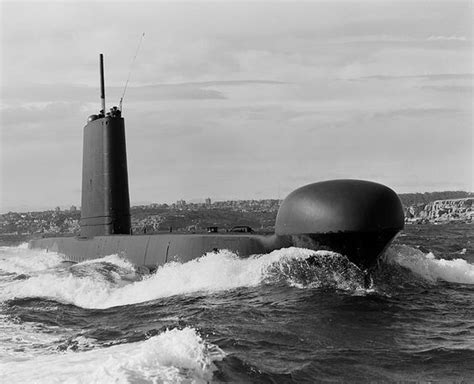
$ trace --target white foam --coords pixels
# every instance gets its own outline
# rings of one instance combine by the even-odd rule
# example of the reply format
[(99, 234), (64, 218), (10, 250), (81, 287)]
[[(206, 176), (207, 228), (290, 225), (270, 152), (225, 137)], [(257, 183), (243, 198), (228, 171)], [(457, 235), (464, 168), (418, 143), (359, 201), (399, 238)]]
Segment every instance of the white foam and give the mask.
[(133, 264), (121, 256), (115, 254), (96, 259), (88, 260), (72, 265), (69, 269), (75, 277), (87, 278), (94, 281), (104, 280), (122, 286), (126, 284), (130, 281), (134, 281), (141, 280), (141, 275), (137, 274)]
[(205, 383), (210, 381), (216, 368), (214, 362), (222, 360), (225, 354), (220, 348), (203, 340), (194, 328), (185, 328), (181, 330), (176, 329), (168, 330), (145, 341), (114, 346), (85, 352), (57, 354), (36, 357), (28, 361), (0, 363), (0, 370), (6, 382), (11, 383), (126, 383), (165, 382), (180, 383), (184, 382)]
[(393, 245), (386, 251), (385, 258), (388, 263), (395, 263), (407, 268), (418, 275), (430, 281), (443, 280), (449, 282), (468, 284), (474, 284), (474, 265), (469, 263), (463, 259), (454, 259), (450, 260), (442, 259), (438, 259), (431, 253), (426, 254), (419, 250), (405, 245)]
[[(275, 270), (280, 268), (282, 272), (279, 277), (285, 279), (289, 285), (298, 286), (299, 282), (298, 278), (298, 263), (304, 262), (303, 269), (312, 267), (304, 261), (311, 256), (336, 257), (341, 255), (325, 251), (315, 251), (298, 248), (289, 248), (275, 251), (268, 254), (254, 256), (244, 259), (229, 251), (223, 250), (217, 253), (211, 252), (202, 257), (183, 264), (175, 263), (169, 263), (159, 268), (156, 273), (145, 279), (123, 286), (119, 286), (109, 279), (99, 279), (93, 274), (77, 276), (71, 273), (64, 275), (54, 273), (37, 275), (27, 280), (13, 282), (0, 293), (0, 300), (5, 300), (21, 297), (44, 297), (86, 308), (106, 308), (116, 306), (132, 304), (180, 294), (186, 294), (200, 291), (209, 292), (214, 292), (232, 289), (240, 287), (249, 287), (258, 285), (275, 276)], [(336, 288), (350, 289), (340, 275), (331, 273), (330, 274)], [(311, 283), (304, 282), (303, 286), (314, 287)], [(296, 267), (291, 270), (292, 266), (296, 261)]]
[(79, 264), (83, 265), (87, 265), (101, 263), (107, 263), (115, 265), (123, 269), (132, 271), (135, 269), (134, 268), (133, 264), (123, 257), (116, 254), (105, 256), (104, 257), (96, 259), (87, 260), (80, 263)]
[[(15, 360), (19, 361), (27, 359), (37, 354), (44, 354), (44, 350), (50, 348), (51, 344), (60, 340), (61, 335), (58, 329), (53, 329), (55, 327), (49, 327), (49, 332), (43, 332), (41, 326), (33, 323), (21, 323), (4, 315), (0, 315), (0, 361), (8, 361)], [(54, 332), (55, 330), (59, 332)]]
[(37, 250), (28, 249), (26, 243), (16, 247), (0, 247), (0, 272), (15, 273), (20, 274), (46, 270), (55, 267), (65, 260), (62, 256), (54, 252), (48, 252), (44, 250)]
[(107, 296), (114, 287), (107, 280), (98, 280), (92, 276), (82, 277), (78, 277), (70, 273), (65, 276), (58, 275), (54, 273), (46, 273), (24, 280), (11, 282), (0, 291), (0, 300), (3, 301), (19, 298), (32, 297), (39, 297), (43, 298), (54, 299), (60, 302), (71, 303), (81, 306), (89, 301), (96, 302), (100, 300), (97, 296), (91, 297), (98, 294), (102, 298)]

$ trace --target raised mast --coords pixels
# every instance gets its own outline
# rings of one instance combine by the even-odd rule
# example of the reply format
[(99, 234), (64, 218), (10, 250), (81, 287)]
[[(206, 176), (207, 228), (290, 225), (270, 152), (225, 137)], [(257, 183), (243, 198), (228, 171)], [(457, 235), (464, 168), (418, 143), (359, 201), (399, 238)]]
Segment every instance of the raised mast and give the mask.
[(105, 86), (104, 73), (103, 54), (100, 54), (100, 74), (101, 94), (101, 106), (102, 112), (104, 115), (106, 111), (105, 106)]

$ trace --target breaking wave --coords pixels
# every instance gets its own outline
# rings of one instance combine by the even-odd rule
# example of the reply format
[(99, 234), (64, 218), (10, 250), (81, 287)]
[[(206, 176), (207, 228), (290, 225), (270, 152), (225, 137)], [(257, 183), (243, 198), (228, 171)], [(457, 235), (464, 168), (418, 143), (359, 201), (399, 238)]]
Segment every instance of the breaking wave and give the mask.
[(177, 263), (169, 263), (157, 269), (155, 273), (140, 279), (129, 262), (116, 255), (106, 257), (77, 264), (62, 272), (42, 273), (25, 280), (11, 282), (0, 295), (0, 300), (29, 297), (41, 297), (72, 304), (85, 308), (105, 308), (138, 303), (181, 294), (188, 294), (196, 292), (216, 292), (243, 287), (280, 283), (299, 288), (331, 288), (347, 290), (363, 289), (364, 283), (363, 273), (343, 256), (330, 251), (315, 251), (298, 248), (286, 248), (263, 255), (256, 255), (244, 259), (227, 250), (208, 253), (202, 257), (183, 264)]
[(26, 274), (46, 270), (58, 266), (64, 261), (63, 257), (56, 253), (48, 252), (44, 250), (35, 249), (33, 250), (28, 248), (26, 243), (16, 247), (0, 247), (0, 276), (2, 275), (15, 273), (16, 274)]
[(423, 253), (421, 250), (404, 245), (392, 245), (386, 252), (383, 259), (386, 263), (399, 265), (407, 269), (426, 280), (434, 282), (440, 280), (448, 282), (467, 284), (474, 284), (474, 265), (461, 258), (449, 260), (442, 259), (437, 259), (433, 253)]
[[(134, 304), (171, 296), (201, 292), (212, 293), (244, 287), (252, 287), (264, 284), (281, 284), (302, 289), (309, 288), (326, 288), (365, 293), (364, 273), (342, 255), (328, 251), (316, 251), (299, 248), (280, 249), (267, 254), (241, 258), (227, 250), (208, 253), (202, 257), (183, 264), (174, 262), (159, 267), (155, 273), (144, 276), (137, 272), (132, 264), (118, 255), (112, 255), (62, 268), (56, 268), (63, 262), (63, 258), (55, 253), (29, 250), (23, 247), (15, 247), (8, 258), (0, 259), (0, 270), (21, 274), (0, 290), (0, 302), (18, 298), (37, 297), (50, 299), (84, 308), (106, 308)], [(436, 259), (434, 255), (405, 245), (393, 245), (385, 252), (384, 261), (390, 265), (401, 266), (428, 281), (442, 280), (455, 283), (474, 284), (474, 266), (463, 259), (452, 260)], [(32, 276), (20, 277), (29, 272)]]
[(46, 383), (123, 383), (165, 382), (182, 383), (188, 382), (199, 383), (205, 383), (210, 381), (216, 368), (214, 363), (223, 359), (226, 355), (219, 347), (205, 341), (194, 328), (187, 327), (183, 329), (171, 329), (144, 341), (118, 345), (107, 348), (102, 348), (84, 352), (67, 352), (63, 354), (53, 354), (34, 357), (28, 361), (0, 363), (0, 371), (7, 377), (10, 383), (23, 383), (27, 382)]

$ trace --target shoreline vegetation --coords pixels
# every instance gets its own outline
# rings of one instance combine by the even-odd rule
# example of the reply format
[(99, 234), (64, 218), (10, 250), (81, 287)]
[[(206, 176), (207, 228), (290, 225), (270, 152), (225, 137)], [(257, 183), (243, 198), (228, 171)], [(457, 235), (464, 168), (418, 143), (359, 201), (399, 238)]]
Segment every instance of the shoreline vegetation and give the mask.
[[(275, 220), (281, 201), (276, 199), (256, 200), (240, 200), (211, 202), (210, 198), (201, 203), (188, 203), (182, 199), (172, 204), (156, 204), (140, 205), (131, 207), (132, 230), (133, 234), (149, 234), (174, 231), (179, 232), (200, 233), (205, 232), (211, 227), (217, 227), (218, 232), (224, 232), (240, 230), (251, 228), (257, 233), (273, 233)], [(414, 193), (399, 195), (404, 207), (406, 224), (429, 224), (474, 223), (474, 193), (456, 191), (452, 192)], [(73, 206), (69, 209), (61, 210), (58, 206), (53, 210), (34, 212), (10, 212), (0, 215), (0, 242), (5, 243), (26, 241), (34, 237), (51, 236), (73, 236), (79, 233), (80, 210)]]

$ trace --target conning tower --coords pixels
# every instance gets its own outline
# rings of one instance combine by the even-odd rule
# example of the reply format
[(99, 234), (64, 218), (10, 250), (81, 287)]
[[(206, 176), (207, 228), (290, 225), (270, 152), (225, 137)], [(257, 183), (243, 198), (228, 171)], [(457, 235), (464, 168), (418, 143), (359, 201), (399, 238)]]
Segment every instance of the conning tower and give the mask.
[(101, 105), (102, 109), (98, 115), (91, 115), (88, 119), (88, 123), (84, 128), (83, 151), (82, 198), (80, 230), (81, 237), (88, 237), (118, 234), (130, 234), (131, 230), (130, 209), (124, 120), (121, 115), (121, 111), (115, 107), (105, 115), (105, 95), (103, 55), (100, 54)]

